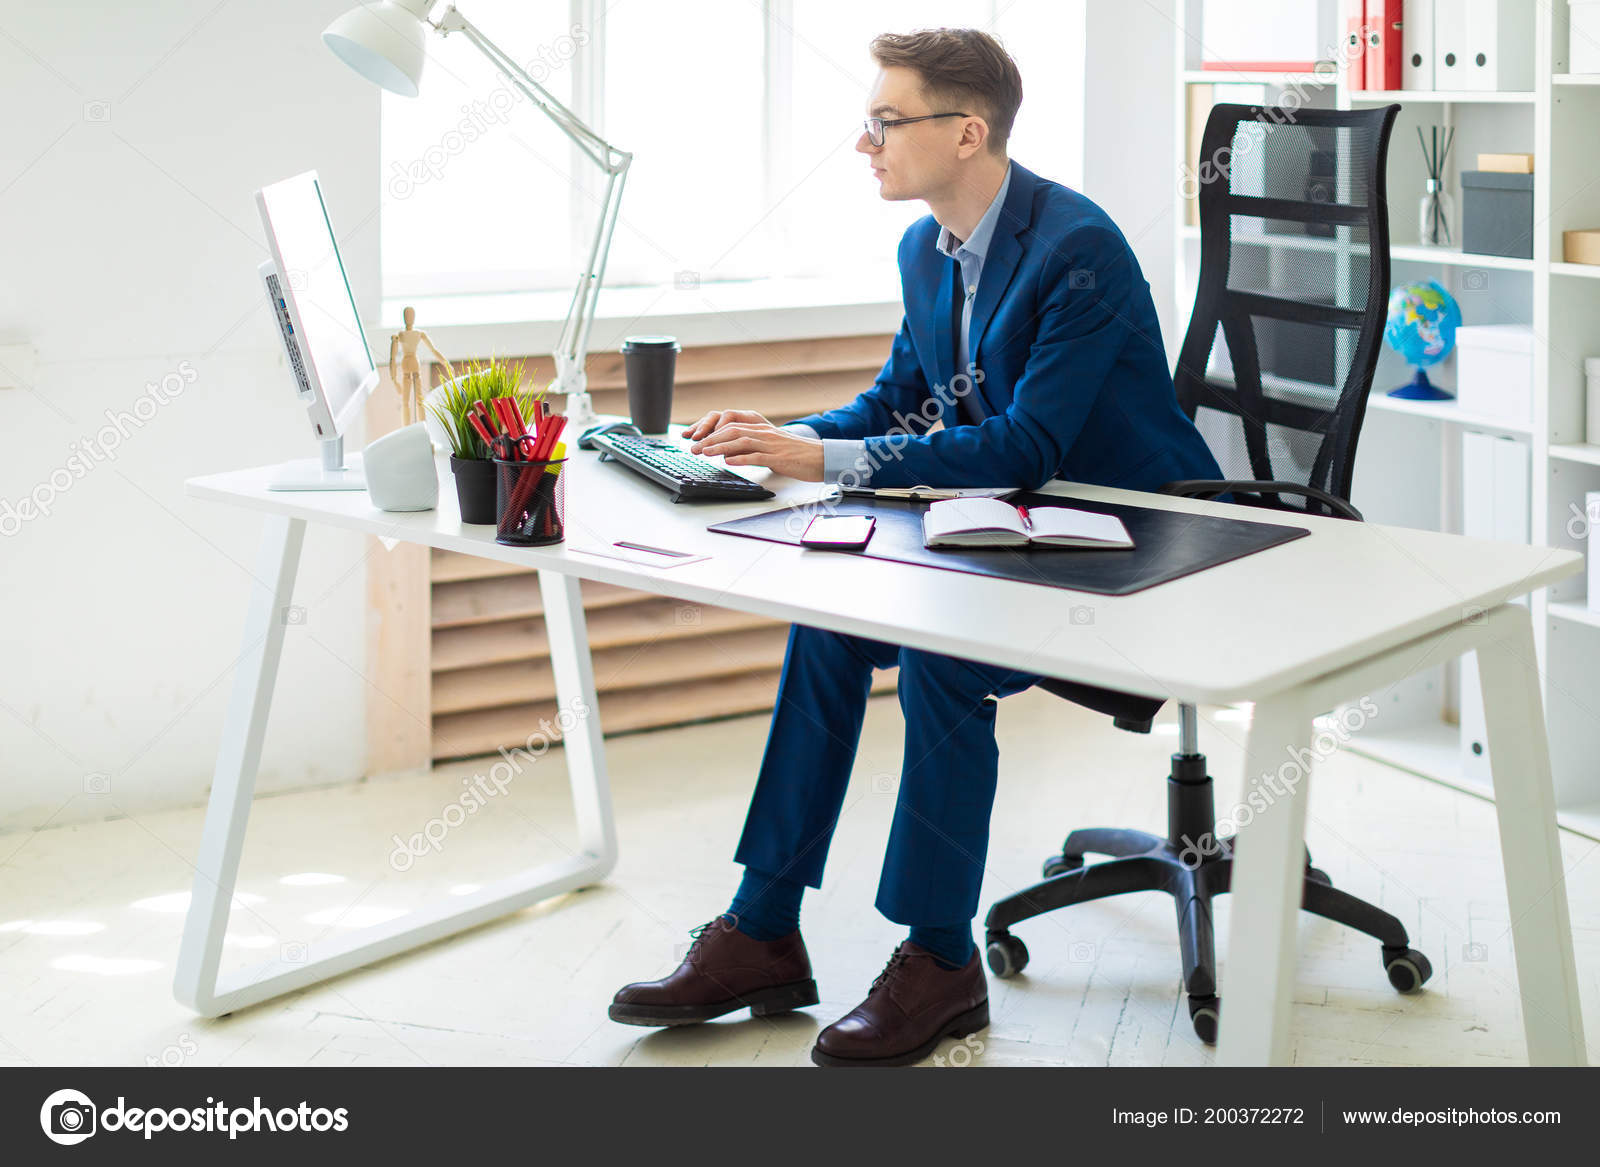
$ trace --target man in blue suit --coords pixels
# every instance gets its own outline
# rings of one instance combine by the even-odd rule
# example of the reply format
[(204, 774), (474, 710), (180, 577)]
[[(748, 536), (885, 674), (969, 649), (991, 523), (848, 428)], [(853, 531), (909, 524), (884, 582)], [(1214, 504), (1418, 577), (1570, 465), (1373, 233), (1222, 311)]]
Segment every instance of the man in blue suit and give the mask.
[[(871, 51), (880, 69), (857, 150), (868, 158), (885, 200), (925, 199), (932, 213), (906, 230), (898, 252), (905, 314), (887, 362), (872, 387), (845, 406), (780, 427), (750, 410), (712, 411), (685, 431), (693, 450), (798, 478), (882, 486), (1040, 486), (1054, 477), (1146, 491), (1178, 479), (1220, 479), (1222, 471), (1176, 400), (1149, 288), (1123, 235), (1091, 200), (1009, 161), (1004, 147), (1022, 96), (1019, 71), (997, 41), (981, 31), (941, 29), (877, 37)], [(756, 1015), (789, 1011), (819, 999), (797, 923), (803, 890), (820, 886), (824, 863), (852, 769), (874, 669), (899, 666), (898, 692), (906, 723), (903, 769), (876, 904), (884, 916), (911, 929), (860, 1006), (819, 1033), (812, 1060), (825, 1065), (895, 1065), (921, 1060), (946, 1036), (962, 1037), (988, 1024), (986, 981), (973, 937), (998, 769), (994, 699), (1024, 690), (1043, 678), (1022, 672), (799, 625), (792, 628), (765, 755), (735, 859), (746, 869), (729, 910), (695, 932), (696, 942), (679, 968), (663, 980), (628, 985), (617, 993), (609, 1015), (630, 1024), (667, 1025), (702, 1021), (747, 1007)]]

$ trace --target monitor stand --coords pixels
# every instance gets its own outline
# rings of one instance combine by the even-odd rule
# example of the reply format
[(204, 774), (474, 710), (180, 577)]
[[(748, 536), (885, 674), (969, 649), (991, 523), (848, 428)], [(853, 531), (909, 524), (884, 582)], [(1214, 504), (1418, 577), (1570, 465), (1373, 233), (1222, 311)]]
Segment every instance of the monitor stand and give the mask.
[(268, 485), (269, 490), (279, 491), (364, 490), (366, 485), (360, 454), (344, 455), (342, 437), (321, 441), (321, 458), (290, 461), (275, 467), (273, 476)]

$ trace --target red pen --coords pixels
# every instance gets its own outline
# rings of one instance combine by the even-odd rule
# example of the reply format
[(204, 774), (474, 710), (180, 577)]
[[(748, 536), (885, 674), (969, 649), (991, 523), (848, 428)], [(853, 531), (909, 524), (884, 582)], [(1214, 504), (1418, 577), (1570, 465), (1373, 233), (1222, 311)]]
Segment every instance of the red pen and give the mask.
[(540, 438), (534, 452), (534, 460), (548, 460), (566, 424), (566, 416), (552, 417), (543, 428)]
[(467, 416), (467, 420), (487, 446), (493, 449), (494, 435), (485, 425), (477, 413), (469, 412)]
[(1025, 527), (1031, 527), (1031, 521), (1027, 507), (1018, 504), (1016, 507), (1023, 521)]

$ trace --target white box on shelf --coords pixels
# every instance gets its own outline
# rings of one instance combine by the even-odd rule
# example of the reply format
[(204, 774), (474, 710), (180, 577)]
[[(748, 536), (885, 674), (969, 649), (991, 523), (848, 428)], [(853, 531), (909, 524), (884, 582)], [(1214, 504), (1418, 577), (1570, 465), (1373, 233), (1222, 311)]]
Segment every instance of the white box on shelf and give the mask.
[(1535, 18), (1534, 0), (1434, 0), (1434, 85), (1437, 90), (1508, 92), (1533, 90)]
[(1568, 71), (1575, 74), (1600, 74), (1600, 0), (1568, 0), (1569, 34)]
[[(1526, 442), (1467, 430), (1461, 434), (1461, 488), (1462, 510), (1461, 532), (1464, 536), (1527, 544), (1530, 539), (1529, 474), (1531, 451)], [(1459, 712), (1462, 775), (1470, 781), (1487, 786), (1491, 783), (1485, 721), (1475, 653), (1460, 657)]]
[(1201, 22), (1202, 68), (1217, 68), (1226, 71), (1309, 71), (1325, 61), (1331, 68), (1342, 42), (1338, 22), (1338, 0), (1319, 0), (1286, 4), (1278, 0), (1205, 0)]
[(1590, 611), (1600, 612), (1600, 491), (1589, 491), (1585, 497), (1585, 512), (1588, 530), (1586, 552), (1587, 582), (1587, 604)]
[(1586, 421), (1585, 434), (1586, 442), (1593, 445), (1600, 445), (1600, 357), (1585, 358), (1586, 387)]
[[(1530, 472), (1531, 450), (1527, 442), (1505, 437), (1492, 438), (1494, 457), (1494, 484), (1493, 539), (1525, 544), (1530, 542)], [(1519, 597), (1515, 602), (1526, 603), (1526, 597)]]
[(1403, 42), (1402, 83), (1404, 90), (1427, 91), (1435, 89), (1434, 66), (1434, 0), (1407, 0), (1403, 10), (1402, 38)]
[(1462, 411), (1523, 423), (1531, 422), (1533, 394), (1533, 331), (1527, 324), (1461, 326), (1456, 331), (1457, 380), (1457, 402)]

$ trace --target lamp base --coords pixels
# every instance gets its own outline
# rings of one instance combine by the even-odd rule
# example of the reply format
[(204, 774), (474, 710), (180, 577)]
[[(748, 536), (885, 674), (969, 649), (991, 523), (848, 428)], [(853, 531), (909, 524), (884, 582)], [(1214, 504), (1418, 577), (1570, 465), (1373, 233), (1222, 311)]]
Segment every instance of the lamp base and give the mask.
[(592, 425), (599, 419), (594, 409), (591, 394), (586, 390), (567, 393), (564, 414), (568, 420), (567, 424), (572, 427), (574, 432)]
[(1454, 399), (1454, 395), (1433, 385), (1422, 368), (1418, 368), (1413, 378), (1409, 383), (1389, 391), (1388, 396), (1401, 399), (1441, 401)]

